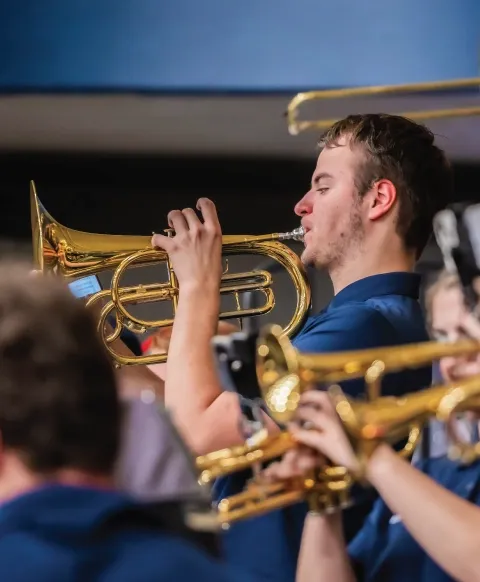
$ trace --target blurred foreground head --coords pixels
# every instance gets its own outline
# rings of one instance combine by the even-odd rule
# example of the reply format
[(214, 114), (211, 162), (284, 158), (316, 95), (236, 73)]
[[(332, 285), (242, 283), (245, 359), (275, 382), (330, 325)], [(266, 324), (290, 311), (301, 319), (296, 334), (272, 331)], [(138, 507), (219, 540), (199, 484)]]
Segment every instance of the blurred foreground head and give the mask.
[(26, 489), (36, 480), (61, 480), (71, 475), (79, 475), (109, 478), (113, 472), (119, 446), (121, 415), (113, 367), (97, 335), (94, 321), (82, 302), (73, 297), (64, 283), (56, 277), (32, 276), (28, 267), (20, 264), (0, 263), (0, 499), (14, 495), (21, 482)]

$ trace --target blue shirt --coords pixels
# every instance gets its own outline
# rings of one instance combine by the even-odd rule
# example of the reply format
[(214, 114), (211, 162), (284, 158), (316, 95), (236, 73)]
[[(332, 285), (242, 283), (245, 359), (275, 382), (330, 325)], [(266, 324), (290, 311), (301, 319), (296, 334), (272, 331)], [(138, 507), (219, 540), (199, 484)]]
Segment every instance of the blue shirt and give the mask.
[[(349, 551), (359, 582), (453, 582), (452, 578), (447, 574), (428, 556), (407, 531), (400, 518), (391, 512), (382, 500), (378, 500), (367, 521), (349, 547)], [(444, 456), (420, 462), (418, 468), (447, 489), (468, 501), (480, 506), (480, 462), (476, 462), (469, 466), (463, 466), (453, 462)]]
[(147, 507), (135, 503), (127, 497), (112, 491), (51, 485), (21, 496), (0, 507), (0, 579), (10, 582), (69, 582), (102, 580), (102, 582), (188, 582), (194, 580), (207, 580), (211, 582), (243, 582), (250, 579), (242, 571), (238, 572), (216, 561), (192, 543), (169, 531), (168, 517), (164, 523), (147, 511)]
[[(419, 274), (396, 272), (368, 277), (351, 284), (338, 293), (324, 310), (308, 319), (305, 325), (293, 342), (296, 348), (303, 352), (323, 353), (404, 344), (427, 341), (428, 337), (418, 299), (420, 283)], [(300, 504), (281, 510), (274, 511), (262, 516), (233, 524), (222, 538), (224, 550), (230, 563), (237, 564), (247, 568), (263, 581), (292, 582), (295, 578), (295, 572), (303, 525), (307, 509), (305, 504)], [(386, 376), (382, 385), (382, 393), (392, 395), (399, 395), (426, 387), (431, 384), (431, 366), (415, 370), (408, 370)], [(376, 498), (374, 490), (356, 488), (354, 492), (356, 503), (352, 508), (344, 512), (344, 521), (347, 540), (351, 540), (361, 527)], [(214, 489), (214, 496), (216, 500), (238, 493), (244, 488), (252, 472), (244, 471), (218, 480)], [(357, 396), (365, 391), (363, 380), (351, 380), (342, 384), (343, 389), (350, 395)]]
[[(323, 353), (398, 345), (425, 341), (429, 339), (419, 301), (420, 276), (413, 273), (399, 272), (372, 276), (362, 279), (346, 287), (335, 296), (326, 308), (317, 315), (309, 318), (301, 331), (293, 341), (294, 346), (302, 352)], [(382, 394), (394, 396), (426, 387), (431, 383), (431, 365), (417, 370), (406, 370), (396, 374), (388, 374), (382, 382)], [(357, 396), (364, 393), (364, 381), (359, 379), (341, 383), (343, 388), (350, 396)]]

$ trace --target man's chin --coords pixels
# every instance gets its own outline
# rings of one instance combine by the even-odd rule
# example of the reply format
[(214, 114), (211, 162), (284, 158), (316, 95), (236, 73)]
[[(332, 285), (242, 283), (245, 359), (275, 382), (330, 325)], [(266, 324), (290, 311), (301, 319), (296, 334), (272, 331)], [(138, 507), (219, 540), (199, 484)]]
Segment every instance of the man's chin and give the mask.
[(306, 267), (310, 268), (310, 267), (320, 271), (322, 271), (328, 268), (327, 264), (325, 264), (317, 257), (309, 253), (307, 249), (305, 249), (300, 257), (302, 264)]
[(302, 253), (300, 257), (301, 261), (305, 267), (315, 267), (315, 261), (313, 256), (309, 253), (307, 249), (305, 249)]

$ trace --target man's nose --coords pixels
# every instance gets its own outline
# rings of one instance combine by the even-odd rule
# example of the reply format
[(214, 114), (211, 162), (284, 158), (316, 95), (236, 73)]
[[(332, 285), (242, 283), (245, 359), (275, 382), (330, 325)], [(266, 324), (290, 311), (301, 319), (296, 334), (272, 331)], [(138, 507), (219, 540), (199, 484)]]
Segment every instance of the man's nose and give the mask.
[(294, 207), (295, 214), (299, 216), (303, 216), (312, 212), (312, 200), (311, 191), (308, 191), (302, 198)]

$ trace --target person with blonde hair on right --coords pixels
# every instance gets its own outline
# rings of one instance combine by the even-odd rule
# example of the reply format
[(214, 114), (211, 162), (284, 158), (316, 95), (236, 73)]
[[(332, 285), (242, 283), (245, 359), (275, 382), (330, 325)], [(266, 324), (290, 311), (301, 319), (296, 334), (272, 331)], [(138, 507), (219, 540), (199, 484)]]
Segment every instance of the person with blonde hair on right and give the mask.
[[(478, 582), (480, 575), (480, 460), (464, 465), (444, 457), (425, 459), (414, 465), (403, 459), (387, 444), (380, 444), (367, 461), (365, 474), (367, 480), (378, 492), (380, 497), (362, 529), (347, 547), (343, 537), (341, 513), (323, 515), (310, 512), (305, 523), (297, 573), (297, 582), (404, 582), (408, 580), (419, 582)], [(358, 460), (327, 393), (313, 390), (304, 394), (291, 431), (300, 446), (284, 456), (282, 460), (265, 470), (264, 476), (267, 481), (287, 479), (304, 473), (310, 468), (322, 465), (326, 459), (355, 473), (360, 469)], [(480, 340), (480, 323), (466, 307), (462, 290), (456, 278), (442, 273), (427, 293), (428, 318), (432, 334), (443, 341), (454, 342), (468, 337)], [(466, 357), (445, 357), (439, 363), (445, 382), (458, 381), (480, 373), (480, 357), (476, 354)], [(302, 427), (302, 423), (309, 423), (309, 431)]]

